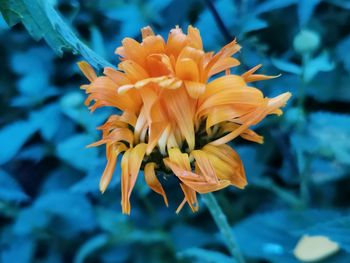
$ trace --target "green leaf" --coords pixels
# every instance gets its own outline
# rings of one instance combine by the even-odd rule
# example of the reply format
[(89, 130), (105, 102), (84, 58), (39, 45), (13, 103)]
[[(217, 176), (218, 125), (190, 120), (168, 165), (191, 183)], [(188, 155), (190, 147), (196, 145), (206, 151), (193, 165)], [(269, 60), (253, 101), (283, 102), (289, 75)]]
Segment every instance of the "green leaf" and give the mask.
[(100, 234), (86, 241), (78, 251), (75, 258), (74, 259), (74, 263), (83, 263), (87, 257), (96, 251), (104, 246), (108, 243), (108, 236), (105, 234)]
[(113, 66), (104, 59), (95, 53), (77, 37), (73, 31), (65, 22), (58, 12), (51, 5), (51, 1), (37, 0), (0, 0), (0, 10), (6, 22), (11, 26), (13, 26), (19, 22), (23, 23), (23, 24), (31, 36), (37, 41), (43, 38), (48, 44), (59, 56), (63, 55), (64, 50), (69, 50), (75, 54), (80, 54), (91, 64), (95, 67), (99, 68), (109, 66)]
[(96, 147), (90, 148), (86, 148), (87, 145), (92, 143), (95, 139), (88, 135), (75, 135), (62, 142), (57, 145), (57, 154), (59, 158), (68, 163), (73, 167), (80, 170), (84, 171), (88, 171), (92, 169), (96, 166), (98, 161), (97, 157), (98, 153)]
[(264, 259), (270, 262), (283, 262), (287, 263), (298, 262), (293, 254), (293, 250), (299, 239), (305, 234), (312, 233), (306, 229), (317, 225), (326, 221), (329, 221), (339, 217), (339, 213), (331, 211), (325, 210), (288, 211), (287, 209), (282, 211), (269, 212), (267, 213), (254, 215), (244, 220), (235, 226), (234, 229), (237, 240), (243, 253), (247, 256), (254, 258)]
[(319, 224), (307, 230), (309, 234), (319, 235), (323, 235), (328, 237), (333, 241), (337, 242), (340, 246), (341, 247), (349, 253), (350, 253), (350, 216), (346, 216), (338, 218), (331, 220), (323, 224)]
[(335, 65), (333, 61), (331, 61), (330, 56), (328, 52), (323, 52), (318, 56), (308, 61), (305, 66), (304, 73), (304, 77), (306, 82), (308, 82), (312, 80), (319, 72), (326, 72), (330, 71), (334, 69)]
[(350, 35), (341, 40), (340, 42), (337, 46), (336, 51), (338, 58), (344, 65), (345, 69), (349, 72), (350, 72), (350, 56), (346, 55), (348, 53), (348, 49), (350, 45)]
[(290, 62), (284, 60), (278, 59), (272, 59), (272, 64), (277, 68), (283, 71), (294, 74), (299, 75), (302, 73), (302, 70), (300, 66)]
[(180, 259), (191, 259), (191, 262), (216, 263), (233, 263), (238, 262), (226, 255), (219, 252), (208, 250), (200, 248), (191, 248), (184, 251), (180, 252), (177, 253), (177, 257)]
[(4, 171), (0, 169), (0, 200), (11, 201), (25, 201), (29, 199), (29, 198), (23, 191), (20, 186), (13, 177), (12, 177)]
[(24, 121), (18, 121), (8, 125), (4, 127), (0, 130), (0, 142), (1, 146), (0, 157), (0, 165), (5, 163), (9, 161), (17, 154), (20, 149), (31, 136), (36, 132), (38, 128), (37, 124), (30, 120)]
[(45, 212), (46, 216), (52, 217), (51, 224), (55, 227), (51, 230), (56, 232), (54, 234), (67, 238), (72, 238), (73, 236), (85, 231), (90, 231), (94, 229), (96, 225), (96, 220), (92, 205), (86, 197), (79, 194), (60, 191), (42, 195), (36, 201), (33, 207), (36, 210)]
[(320, 4), (321, 0), (299, 0), (298, 5), (298, 13), (299, 23), (301, 26), (305, 26), (308, 22), (312, 16), (314, 11), (318, 4)]
[(348, 175), (348, 168), (350, 164), (350, 143), (348, 138), (350, 137), (350, 115), (340, 114), (336, 114), (329, 112), (318, 112), (310, 114), (304, 129), (291, 135), (291, 144), (297, 158), (297, 164), (300, 172), (307, 170), (310, 174), (311, 181), (316, 184), (323, 184), (341, 179)]
[(28, 263), (33, 262), (33, 259), (35, 251), (36, 245), (34, 241), (34, 240), (29, 237), (21, 237), (10, 240), (13, 241), (8, 245), (10, 246), (3, 246), (4, 248), (1, 254), (0, 261), (5, 263), (9, 263), (14, 261), (22, 263)]

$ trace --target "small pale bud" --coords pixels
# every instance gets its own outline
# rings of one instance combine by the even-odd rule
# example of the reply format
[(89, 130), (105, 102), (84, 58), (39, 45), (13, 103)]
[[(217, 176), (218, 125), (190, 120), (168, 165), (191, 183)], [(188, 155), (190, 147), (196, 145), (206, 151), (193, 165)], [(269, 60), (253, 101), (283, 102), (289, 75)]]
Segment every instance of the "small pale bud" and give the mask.
[(293, 43), (294, 49), (299, 53), (303, 54), (307, 53), (311, 53), (317, 50), (317, 49), (320, 45), (320, 37), (317, 33), (317, 32), (305, 29), (299, 32), (295, 37)]

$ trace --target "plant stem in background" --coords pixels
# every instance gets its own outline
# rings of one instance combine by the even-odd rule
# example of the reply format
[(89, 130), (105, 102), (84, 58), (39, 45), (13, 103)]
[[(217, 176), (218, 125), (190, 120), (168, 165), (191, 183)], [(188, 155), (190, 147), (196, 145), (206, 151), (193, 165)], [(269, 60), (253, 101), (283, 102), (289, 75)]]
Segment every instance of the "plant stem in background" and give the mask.
[[(304, 164), (300, 172), (299, 171), (300, 183), (300, 197), (303, 203), (304, 208), (307, 208), (309, 204), (310, 199), (309, 186), (310, 177), (309, 175), (310, 157), (306, 155), (304, 155), (305, 161), (304, 159)], [(305, 114), (304, 107), (306, 91), (308, 84), (308, 83), (305, 77), (305, 70), (306, 66), (310, 59), (310, 54), (307, 53), (302, 55), (302, 72), (300, 78), (299, 93), (298, 102), (298, 106), (300, 110), (303, 114)]]
[(217, 24), (220, 31), (224, 37), (227, 42), (231, 42), (234, 38), (234, 36), (232, 36), (227, 28), (224, 23), (214, 5), (212, 0), (204, 0), (205, 3), (209, 10), (212, 14)]
[(302, 199), (297, 197), (291, 192), (277, 185), (268, 177), (266, 178), (255, 179), (252, 183), (253, 186), (259, 187), (267, 190), (274, 193), (275, 195), (293, 207), (296, 208), (304, 207), (304, 203)]
[(223, 238), (226, 243), (228, 249), (232, 255), (237, 261), (239, 263), (244, 263), (245, 261), (240, 251), (232, 230), (230, 226), (227, 221), (227, 219), (221, 208), (218, 203), (215, 197), (212, 193), (210, 193), (202, 195), (202, 199), (208, 208), (210, 213), (212, 216), (215, 222), (218, 227)]

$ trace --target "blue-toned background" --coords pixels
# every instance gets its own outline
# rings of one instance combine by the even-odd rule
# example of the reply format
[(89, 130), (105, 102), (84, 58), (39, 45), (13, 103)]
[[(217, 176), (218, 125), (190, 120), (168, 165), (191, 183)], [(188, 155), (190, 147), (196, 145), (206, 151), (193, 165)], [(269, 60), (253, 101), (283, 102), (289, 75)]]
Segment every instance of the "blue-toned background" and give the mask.
[[(192, 214), (186, 206), (179, 215), (174, 214), (181, 196), (169, 190), (170, 207), (166, 209), (160, 197), (150, 191), (140, 178), (132, 197), (132, 212), (130, 217), (121, 214), (120, 201), (120, 170), (117, 169), (112, 183), (104, 195), (98, 192), (98, 182), (106, 162), (103, 147), (86, 149), (86, 145), (98, 139), (100, 135), (95, 129), (110, 113), (108, 109), (98, 110), (91, 115), (84, 105), (85, 94), (78, 87), (86, 81), (75, 64), (81, 59), (80, 52), (96, 65), (118, 62), (114, 50), (126, 36), (140, 39), (140, 28), (149, 24), (164, 37), (175, 24), (185, 28), (190, 24), (200, 28), (205, 48), (216, 51), (235, 37), (243, 48), (237, 57), (242, 63), (237, 72), (241, 73), (260, 63), (264, 65), (260, 72), (270, 75), (283, 74), (279, 78), (255, 84), (269, 97), (288, 91), (294, 93), (282, 117), (270, 116), (254, 130), (266, 137), (264, 145), (238, 140), (232, 145), (240, 154), (245, 166), (249, 185), (244, 191), (228, 188), (215, 194), (233, 230), (240, 248), (247, 262), (298, 262), (293, 251), (299, 239), (305, 234), (326, 236), (340, 245), (340, 251), (322, 262), (350, 262), (350, 20), (350, 0), (223, 0), (211, 1), (189, 0), (134, 0), (130, 1), (112, 0), (89, 1), (59, 0), (0, 0), (0, 72), (0, 262), (8, 263), (43, 262), (101, 262), (105, 263), (124, 262), (233, 262), (215, 223), (202, 201), (198, 213)], [(100, 56), (95, 56), (88, 46)]]

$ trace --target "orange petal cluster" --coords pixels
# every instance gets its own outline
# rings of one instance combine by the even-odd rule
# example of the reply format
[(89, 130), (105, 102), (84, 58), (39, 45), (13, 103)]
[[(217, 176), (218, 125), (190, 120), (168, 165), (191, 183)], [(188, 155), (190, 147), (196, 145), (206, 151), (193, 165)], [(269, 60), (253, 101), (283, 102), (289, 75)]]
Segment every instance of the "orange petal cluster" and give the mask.
[(230, 74), (230, 68), (238, 66), (240, 62), (232, 56), (239, 51), (240, 47), (235, 40), (225, 46), (217, 53), (204, 51), (199, 30), (189, 25), (187, 35), (178, 27), (171, 30), (166, 42), (160, 35), (155, 35), (150, 26), (142, 29), (142, 43), (130, 38), (125, 38), (116, 50), (121, 60), (117, 70), (106, 67), (103, 76), (98, 76), (88, 63), (80, 62), (79, 67), (91, 83), (82, 86), (88, 95), (85, 103), (93, 111), (98, 108), (108, 106), (118, 109), (120, 113), (110, 116), (106, 123), (99, 128), (102, 132), (102, 139), (90, 146), (106, 145), (107, 164), (100, 182), (101, 193), (105, 191), (111, 179), (117, 163), (118, 155), (123, 154), (121, 160), (122, 213), (130, 214), (130, 197), (138, 176), (140, 169), (144, 171), (145, 181), (152, 190), (162, 196), (168, 206), (167, 196), (157, 176), (160, 172), (176, 176), (184, 195), (184, 199), (177, 212), (187, 203), (193, 211), (198, 210), (197, 193), (206, 193), (219, 190), (230, 185), (243, 189), (247, 183), (242, 163), (238, 155), (227, 143), (238, 136), (251, 141), (262, 143), (264, 139), (249, 128), (258, 123), (269, 114), (282, 114), (281, 108), (292, 95), (288, 92), (273, 98), (265, 98), (261, 91), (248, 85), (252, 82), (269, 79), (274, 77), (254, 74), (261, 64), (241, 75)]

